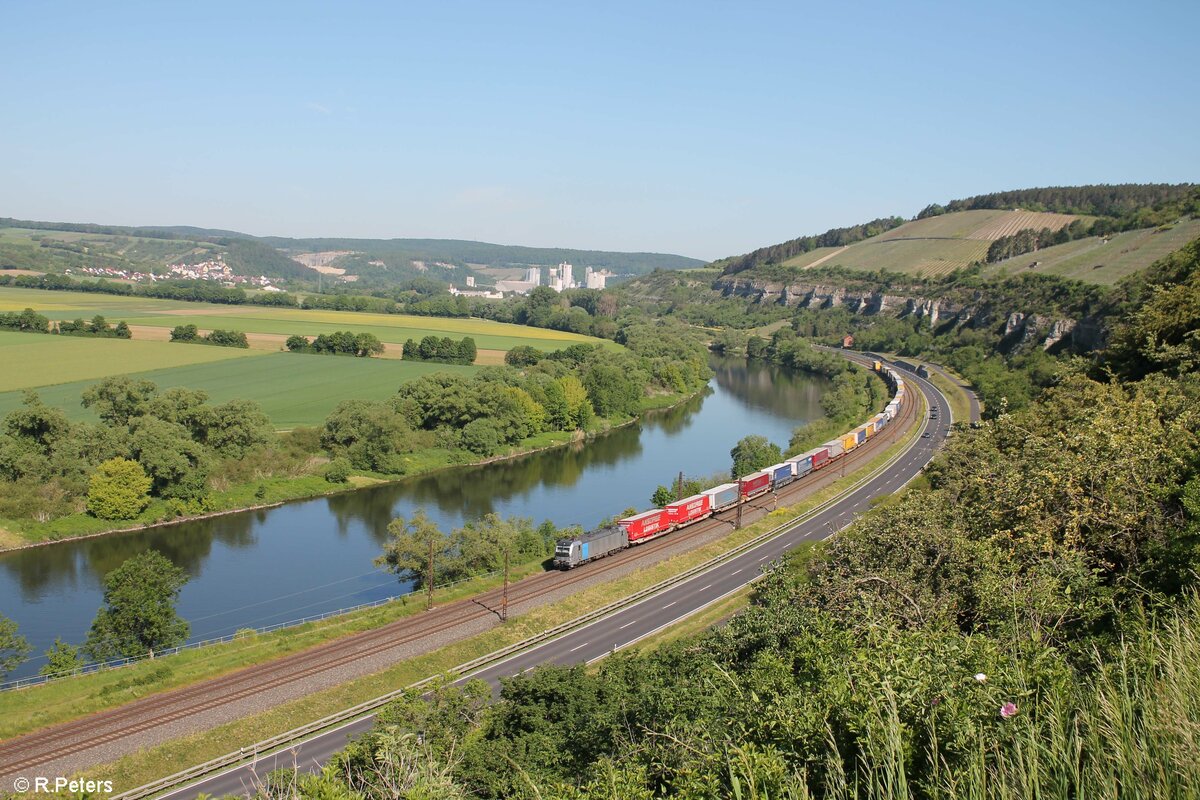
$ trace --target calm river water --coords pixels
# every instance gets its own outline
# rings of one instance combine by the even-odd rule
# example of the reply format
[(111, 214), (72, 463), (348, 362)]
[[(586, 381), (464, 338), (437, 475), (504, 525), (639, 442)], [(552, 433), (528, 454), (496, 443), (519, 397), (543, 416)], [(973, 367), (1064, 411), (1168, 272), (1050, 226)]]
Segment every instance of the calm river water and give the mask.
[(180, 613), (192, 623), (192, 640), (206, 639), (244, 628), (271, 625), (399, 594), (405, 587), (392, 576), (373, 567), (372, 559), (380, 553), (389, 520), (422, 508), (445, 529), (492, 512), (589, 527), (629, 506), (646, 508), (657, 484), (670, 484), (677, 472), (705, 476), (729, 468), (731, 447), (745, 434), (762, 434), (784, 447), (794, 426), (822, 415), (819, 401), (828, 381), (739, 360), (716, 359), (709, 391), (683, 405), (579, 446), (561, 448), (483, 467), (460, 468), (364, 490), (146, 531), (65, 543), (0, 556), (0, 612), (15, 620), (38, 654), (8, 677), (31, 675), (45, 662), (41, 654), (59, 636), (72, 643), (81, 643), (102, 600), (101, 578), (129, 557), (153, 547), (193, 576), (180, 595)]

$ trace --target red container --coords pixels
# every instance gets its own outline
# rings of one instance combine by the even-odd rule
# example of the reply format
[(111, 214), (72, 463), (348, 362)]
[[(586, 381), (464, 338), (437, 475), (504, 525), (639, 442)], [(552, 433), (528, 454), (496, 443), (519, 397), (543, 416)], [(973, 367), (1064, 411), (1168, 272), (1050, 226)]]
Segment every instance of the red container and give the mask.
[(815, 451), (813, 454), (812, 466), (813, 470), (819, 469), (829, 464), (830, 458), (828, 449), (822, 448)]
[(674, 526), (684, 525), (705, 517), (711, 513), (711, 499), (709, 495), (700, 494), (689, 497), (677, 502), (666, 505), (664, 509), (666, 513), (668, 523)]
[(624, 529), (627, 533), (630, 544), (634, 544), (670, 530), (671, 526), (666, 509), (653, 509), (619, 521), (618, 525)]
[(770, 489), (771, 475), (769, 471), (764, 470), (759, 472), (753, 473), (741, 479), (741, 493), (743, 498), (746, 498), (758, 495)]

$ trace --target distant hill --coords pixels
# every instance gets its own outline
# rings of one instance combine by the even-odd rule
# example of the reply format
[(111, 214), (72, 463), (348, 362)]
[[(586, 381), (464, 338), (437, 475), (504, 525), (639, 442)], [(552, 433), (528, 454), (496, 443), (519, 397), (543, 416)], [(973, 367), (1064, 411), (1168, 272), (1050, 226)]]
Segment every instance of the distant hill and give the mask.
[(1044, 272), (1106, 285), (1141, 269), (1200, 234), (1200, 188), (1193, 184), (1131, 184), (1038, 188), (989, 194), (927, 206), (910, 222), (895, 216), (800, 238), (713, 263), (727, 275), (769, 266), (777, 276), (781, 267), (800, 271), (817, 267), (842, 267), (850, 270), (935, 276), (973, 267), (985, 274), (1021, 271)]
[(331, 258), (304, 259), (326, 265), (325, 273), (340, 273), (369, 285), (388, 285), (419, 277), (461, 283), (470, 275), (489, 283), (488, 271), (555, 265), (567, 261), (582, 270), (586, 265), (621, 275), (642, 275), (657, 269), (695, 268), (704, 265), (704, 261), (672, 254), (640, 253), (512, 246), (470, 241), (429, 239), (368, 239), (257, 237), (234, 231), (183, 226), (134, 227), (31, 221), (0, 217), (0, 268), (58, 272), (92, 266), (147, 272), (162, 272), (171, 263), (191, 263), (220, 257), (238, 275), (263, 275), (282, 280), (317, 280), (318, 272), (291, 257), (330, 252)]

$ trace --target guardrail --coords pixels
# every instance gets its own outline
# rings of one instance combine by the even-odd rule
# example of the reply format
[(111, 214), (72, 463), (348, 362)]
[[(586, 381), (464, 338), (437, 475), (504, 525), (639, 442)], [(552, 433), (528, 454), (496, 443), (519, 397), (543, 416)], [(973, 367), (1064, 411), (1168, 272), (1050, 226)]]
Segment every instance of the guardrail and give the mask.
[[(884, 472), (917, 445), (919, 438), (913, 434), (923, 418), (919, 412), (915, 418), (910, 441), (900, 450), (843, 491), (813, 508), (703, 563), (646, 588), (528, 638), (457, 666), (447, 672), (457, 680), (465, 679), (478, 670), (535, 647), (710, 570), (779, 536), (861, 488)], [(298, 744), (304, 738), (367, 716), (393, 700), (431, 683), (441, 676), (431, 676), (409, 685), (256, 743), (124, 793), (113, 796), (112, 800), (141, 800), (211, 774)]]

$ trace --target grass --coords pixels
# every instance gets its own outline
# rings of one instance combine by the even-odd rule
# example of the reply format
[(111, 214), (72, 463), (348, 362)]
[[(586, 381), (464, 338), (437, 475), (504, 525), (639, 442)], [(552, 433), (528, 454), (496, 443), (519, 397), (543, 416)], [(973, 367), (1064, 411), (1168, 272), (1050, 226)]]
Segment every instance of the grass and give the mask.
[[(851, 763), (832, 747), (813, 756), (831, 770), (818, 796), (832, 800), (997, 800), (1111, 798), (1157, 800), (1161, 798), (1195, 798), (1200, 784), (1200, 603), (1192, 596), (1155, 629), (1136, 631), (1119, 645), (1108, 660), (1095, 655), (1091, 671), (1077, 680), (1023, 701), (1019, 713), (1005, 724), (1004, 734), (975, 733), (965, 742), (939, 741), (934, 726), (918, 732), (910, 720), (901, 721), (899, 709), (905, 700), (889, 694), (873, 698), (869, 711), (875, 723), (860, 733), (859, 757)], [(953, 754), (939, 765), (936, 782), (910, 780), (914, 765), (930, 753)], [(773, 796), (796, 799), (813, 797), (799, 779), (792, 790)], [(1027, 676), (1027, 667), (1015, 660), (1010, 668), (1017, 676)]]
[[(799, 503), (775, 511), (755, 523), (706, 546), (663, 561), (510, 620), (508, 624), (441, 649), (400, 662), (374, 675), (316, 693), (265, 712), (150, 748), (87, 771), (88, 777), (113, 780), (118, 792), (127, 790), (174, 772), (190, 764), (196, 764), (282, 732), (308, 720), (317, 719), (482, 656), (564, 622), (692, 568), (826, 502), (900, 450), (916, 436), (916, 426), (876, 458)], [(0, 718), (11, 717), (4, 696), (0, 696)], [(160, 688), (144, 685), (135, 688), (139, 696)], [(179, 674), (172, 673), (172, 679), (183, 685)], [(276, 634), (261, 636), (265, 641)]]
[[(95, 350), (116, 355), (131, 347), (133, 353), (146, 352), (176, 357), (183, 366), (135, 371), (128, 368), (129, 362), (114, 358), (91, 370), (95, 374), (87, 379), (38, 389), (39, 396), (46, 404), (64, 409), (70, 419), (96, 421), (93, 412), (80, 406), (81, 393), (103, 375), (129, 371), (136, 378), (154, 381), (160, 388), (183, 387), (205, 390), (214, 404), (239, 399), (257, 400), (278, 429), (320, 424), (339, 402), (347, 398), (381, 400), (393, 396), (402, 383), (433, 372), (471, 373), (475, 367), (434, 363), (247, 350), (143, 341), (93, 340), (11, 333), (26, 340), (47, 338), (46, 346), (30, 353), (29, 368), (41, 381), (46, 370), (58, 376), (87, 371), (87, 363), (76, 365), (60, 361), (62, 352), (73, 352), (71, 345), (109, 344), (113, 347)], [(19, 406), (24, 395), (19, 390), (0, 393), (0, 417)], [(9, 379), (31, 385), (31, 379), (5, 373), (0, 380), (5, 389)], [(0, 351), (7, 359), (6, 334), (0, 334)], [(206, 355), (211, 363), (187, 363), (188, 358), (201, 362)], [(45, 362), (32, 360), (40, 352)]]
[[(108, 375), (204, 365), (218, 372), (234, 365), (228, 362), (251, 361), (262, 353), (233, 348), (191, 347), (158, 342), (76, 337), (0, 331), (0, 356), (5, 367), (0, 372), (0, 393), (76, 381), (92, 382)], [(6, 411), (10, 409), (0, 401), (0, 406)]]

